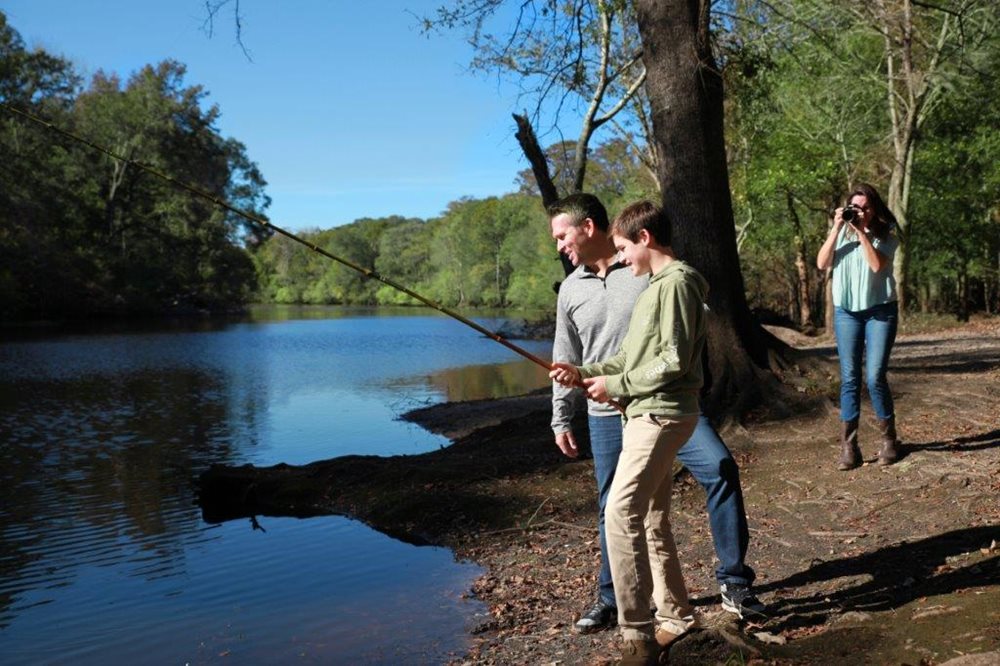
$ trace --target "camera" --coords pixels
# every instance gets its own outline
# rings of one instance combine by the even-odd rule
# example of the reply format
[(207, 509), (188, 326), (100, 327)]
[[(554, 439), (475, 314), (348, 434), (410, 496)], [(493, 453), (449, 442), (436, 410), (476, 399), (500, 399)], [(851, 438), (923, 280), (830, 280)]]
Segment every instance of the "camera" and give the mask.
[(842, 211), (841, 216), (844, 221), (848, 223), (853, 224), (861, 211), (859, 208), (853, 205), (846, 205)]

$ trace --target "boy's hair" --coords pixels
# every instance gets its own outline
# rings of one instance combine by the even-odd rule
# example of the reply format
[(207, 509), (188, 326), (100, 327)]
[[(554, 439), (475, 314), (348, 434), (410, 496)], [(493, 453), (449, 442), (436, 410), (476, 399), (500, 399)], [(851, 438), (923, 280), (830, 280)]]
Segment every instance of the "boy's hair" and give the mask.
[(633, 242), (638, 242), (640, 230), (646, 229), (660, 246), (671, 246), (671, 221), (665, 210), (649, 201), (644, 200), (629, 205), (619, 213), (610, 227), (610, 233), (627, 239)]
[(608, 232), (609, 224), (607, 210), (597, 197), (588, 193), (574, 193), (560, 199), (550, 205), (546, 209), (550, 219), (565, 213), (571, 217), (573, 226), (580, 226), (585, 219), (590, 218), (598, 229), (604, 232)]

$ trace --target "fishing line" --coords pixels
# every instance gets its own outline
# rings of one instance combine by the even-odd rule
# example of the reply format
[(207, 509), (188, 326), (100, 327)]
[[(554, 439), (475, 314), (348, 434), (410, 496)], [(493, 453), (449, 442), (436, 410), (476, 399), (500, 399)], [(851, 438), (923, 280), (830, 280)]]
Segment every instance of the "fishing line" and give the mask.
[[(553, 369), (552, 364), (509, 341), (498, 333), (490, 330), (450, 309), (375, 271), (338, 256), (259, 216), (240, 209), (211, 193), (196, 186), (173, 177), (152, 166), (131, 158), (123, 157), (104, 147), (23, 110), (0, 101), (0, 106), (13, 113), (60, 135), (87, 146), (127, 165), (132, 165), (141, 170), (206, 200), (252, 223), (265, 227), (371, 279), (375, 279), (460, 322), (549, 371)], [(624, 411), (618, 403), (611, 402), (620, 411)]]

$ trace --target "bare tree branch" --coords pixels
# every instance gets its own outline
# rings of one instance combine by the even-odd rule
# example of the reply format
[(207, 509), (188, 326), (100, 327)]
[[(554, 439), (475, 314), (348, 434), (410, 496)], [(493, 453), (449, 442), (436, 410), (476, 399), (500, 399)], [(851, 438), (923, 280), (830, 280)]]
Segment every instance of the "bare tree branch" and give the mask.
[(253, 63), (253, 59), (243, 40), (242, 34), (243, 26), (243, 16), (240, 7), (240, 0), (205, 0), (206, 19), (202, 27), (211, 39), (214, 34), (214, 22), (222, 8), (231, 3), (233, 4), (233, 22), (235, 27), (236, 41), (247, 60)]
[(551, 177), (546, 156), (539, 144), (531, 123), (526, 115), (512, 114), (518, 129), (515, 135), (524, 153), (530, 164), (543, 201), (543, 205), (547, 207), (556, 201), (559, 197), (558, 191)]

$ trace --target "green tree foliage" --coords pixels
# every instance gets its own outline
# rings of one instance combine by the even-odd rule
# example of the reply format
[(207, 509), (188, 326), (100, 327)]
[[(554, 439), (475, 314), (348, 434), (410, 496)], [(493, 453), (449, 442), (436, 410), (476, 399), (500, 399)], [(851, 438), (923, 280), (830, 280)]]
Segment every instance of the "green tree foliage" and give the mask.
[(972, 309), (981, 308), (995, 314), (1000, 308), (1000, 161), (1000, 123), (996, 110), (1000, 100), (1000, 54), (999, 50), (977, 63), (978, 75), (965, 87), (938, 106), (926, 124), (921, 153), (914, 166), (913, 218), (918, 221), (910, 237), (917, 300), (922, 311), (952, 311), (961, 319), (967, 319)]
[(512, 306), (529, 309), (554, 310), (554, 285), (565, 277), (564, 270), (556, 255), (554, 242), (551, 237), (547, 220), (538, 197), (509, 196), (501, 200), (501, 212), (510, 222), (511, 230), (504, 242), (503, 252), (511, 271), (505, 300)]
[[(378, 256), (375, 262), (377, 272), (407, 286), (425, 284), (432, 272), (431, 257), (431, 246), (435, 227), (439, 222), (426, 222), (416, 219), (407, 219), (386, 228), (379, 241)], [(380, 283), (376, 296), (376, 301), (381, 304), (400, 305), (415, 305), (419, 303), (397, 289)]]
[[(332, 230), (324, 248), (335, 255), (343, 257), (368, 270), (375, 270), (381, 236), (389, 225), (400, 225), (400, 218), (380, 219), (364, 218), (349, 225)], [(323, 282), (328, 285), (322, 302), (348, 302), (358, 304), (374, 304), (379, 283), (369, 279), (357, 272), (327, 261)]]
[[(53, 146), (49, 136), (5, 113), (0, 119), (0, 226), (0, 313), (7, 315), (35, 308), (62, 308), (76, 299), (82, 267), (68, 249), (74, 247), (79, 231), (74, 225), (75, 205), (66, 188), (67, 181), (73, 182), (72, 154), (61, 146)], [(69, 62), (38, 51), (27, 52), (20, 36), (6, 21), (6, 16), (0, 13), (0, 101), (43, 110), (55, 119), (66, 121), (79, 81)]]
[[(971, 279), (970, 305), (985, 308), (993, 292), (986, 250), (993, 244), (988, 220), (1000, 201), (997, 187), (989, 187), (986, 165), (972, 166), (989, 142), (971, 137), (996, 135), (997, 79), (989, 63), (998, 56), (997, 39), (982, 29), (996, 22), (997, 6), (973, 0), (914, 6), (906, 0), (864, 4), (851, 1), (783, 0), (769, 3), (739, 2), (730, 4), (731, 20), (726, 34), (727, 138), (737, 222), (749, 296), (754, 306), (784, 314), (797, 323), (821, 324), (830, 316), (830, 304), (824, 296), (826, 275), (816, 271), (812, 263), (833, 211), (858, 181), (872, 182), (888, 201), (893, 182), (904, 172), (906, 185), (897, 185), (896, 209), (914, 223), (903, 246), (913, 262), (911, 274), (922, 308), (961, 311), (963, 282)], [(893, 33), (909, 25), (918, 51), (908, 70), (899, 69), (899, 45)], [(968, 263), (967, 279), (959, 276), (955, 268), (966, 264), (952, 245), (968, 239), (985, 258)], [(912, 108), (917, 129), (903, 153), (899, 143), (905, 114)], [(964, 233), (942, 243), (939, 220), (955, 225), (960, 208), (962, 213)], [(953, 198), (956, 209), (943, 216), (936, 213), (940, 197)], [(966, 16), (964, 40), (953, 21)], [(904, 84), (915, 86), (912, 97), (901, 91)], [(936, 62), (924, 56), (937, 50), (942, 54)], [(905, 153), (913, 163), (900, 164), (897, 156)], [(919, 35), (935, 35), (931, 42)]]
[[(741, 43), (725, 68), (728, 89), (727, 140), (731, 164), (731, 182), (738, 236), (752, 306), (786, 317), (793, 322), (806, 326), (823, 324), (821, 290), (825, 276), (815, 270), (813, 258), (827, 231), (826, 215), (872, 161), (859, 163), (879, 119), (866, 96), (853, 94), (848, 80), (835, 84), (827, 76), (837, 55), (829, 49), (811, 48), (803, 52), (761, 48), (759, 32), (766, 29), (766, 25), (740, 23), (741, 32), (730, 36)], [(840, 43), (853, 52), (864, 51), (866, 40), (845, 30), (839, 36)], [(784, 37), (792, 43), (807, 39), (811, 33), (795, 23), (787, 27)]]
[[(139, 170), (134, 165), (107, 156), (5, 113), (0, 136), (6, 158), (0, 168), (2, 263), (0, 274), (0, 310), (15, 316), (148, 312), (196, 308), (216, 309), (242, 305), (250, 299), (255, 283), (253, 264), (240, 242), (258, 243), (264, 236), (247, 233), (238, 218), (213, 204)], [(127, 158), (146, 164), (258, 215), (268, 206), (263, 179), (239, 142), (221, 137), (217, 131), (218, 107), (205, 105), (201, 87), (184, 85), (185, 67), (172, 61), (145, 67), (125, 81), (100, 71), (83, 91), (70, 64), (40, 52), (27, 53), (18, 35), (0, 14), (0, 91), (3, 101), (42, 116)]]

